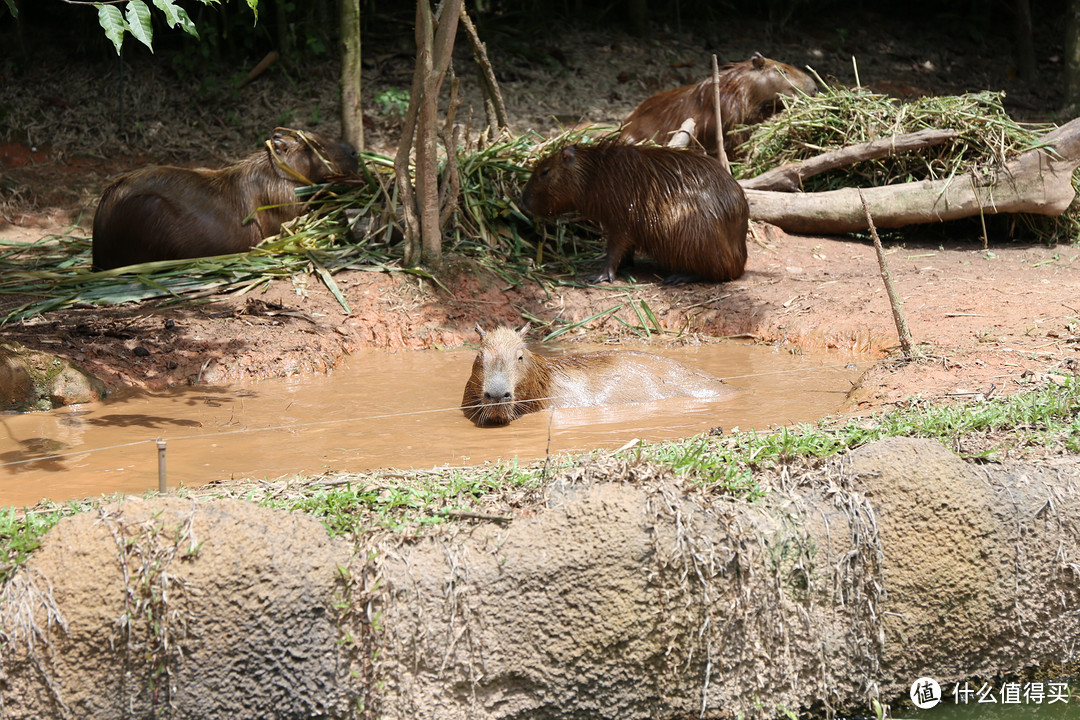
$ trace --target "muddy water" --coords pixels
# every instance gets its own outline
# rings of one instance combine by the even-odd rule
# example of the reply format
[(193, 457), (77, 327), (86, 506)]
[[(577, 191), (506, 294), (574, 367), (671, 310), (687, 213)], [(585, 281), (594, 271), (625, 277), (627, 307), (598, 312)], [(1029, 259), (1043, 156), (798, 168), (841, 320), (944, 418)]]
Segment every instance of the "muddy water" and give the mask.
[(59, 500), (116, 492), (140, 493), (158, 486), (156, 437), (166, 439), (167, 482), (172, 487), (238, 477), (273, 478), (292, 473), (318, 473), (325, 470), (360, 471), (383, 467), (416, 468), (474, 463), (503, 458), (535, 459), (546, 453), (599, 447), (616, 448), (635, 438), (654, 440), (687, 436), (722, 427), (725, 431), (815, 420), (838, 409), (858, 372), (849, 356), (823, 354), (800, 356), (766, 347), (729, 343), (672, 350), (662, 353), (718, 375), (743, 392), (723, 400), (673, 400), (600, 408), (579, 408), (535, 413), (500, 428), (477, 428), (458, 410), (474, 351), (367, 352), (352, 356), (348, 365), (327, 376), (269, 380), (253, 384), (131, 393), (101, 402), (44, 413), (0, 414), (0, 505), (30, 505), (44, 497)]

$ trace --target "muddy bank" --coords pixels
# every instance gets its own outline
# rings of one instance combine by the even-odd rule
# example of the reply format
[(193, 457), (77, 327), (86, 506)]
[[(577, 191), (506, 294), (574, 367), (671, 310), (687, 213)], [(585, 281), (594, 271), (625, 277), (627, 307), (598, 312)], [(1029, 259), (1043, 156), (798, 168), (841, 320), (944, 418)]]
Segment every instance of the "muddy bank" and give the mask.
[[(664, 330), (692, 342), (720, 336), (741, 336), (784, 345), (796, 353), (802, 347), (839, 349), (854, 359), (883, 358), (896, 343), (896, 333), (871, 245), (856, 240), (796, 237), (777, 232), (767, 246), (752, 244), (745, 276), (729, 283), (663, 286), (646, 271), (636, 284), (584, 287), (549, 285), (508, 286), (505, 281), (465, 261), (453, 266), (439, 278), (445, 290), (428, 281), (394, 273), (344, 271), (335, 278), (352, 311), (349, 315), (316, 276), (279, 280), (246, 295), (217, 297), (212, 303), (182, 306), (150, 303), (99, 308), (70, 308), (4, 328), (5, 338), (61, 356), (118, 388), (131, 386), (155, 389), (190, 384), (209, 384), (330, 371), (346, 356), (362, 348), (456, 347), (475, 340), (474, 325), (521, 324), (526, 315), (558, 327), (602, 315), (559, 341), (582, 339), (592, 342), (632, 335), (646, 304)], [(1010, 392), (1028, 384), (1024, 377), (1034, 372), (1074, 372), (1080, 357), (1080, 272), (1080, 249), (1015, 244), (982, 251), (962, 243), (896, 246), (888, 258), (915, 339), (931, 361), (906, 367), (882, 366), (866, 377), (854, 408), (874, 408), (913, 396), (940, 397), (959, 392)], [(663, 336), (652, 330), (654, 343)]]
[(171, 498), (123, 503), (61, 522), (6, 587), (0, 611), (5, 637), (0, 695), (5, 717), (266, 717), (347, 717), (356, 709), (386, 718), (626, 718), (708, 716), (772, 717), (782, 708), (866, 706), (870, 698), (900, 695), (922, 674), (944, 682), (1074, 659), (1076, 584), (1080, 467), (1072, 457), (1053, 464), (971, 465), (933, 441), (892, 440), (875, 443), (810, 473), (782, 470), (774, 476), (775, 493), (753, 505), (686, 485), (662, 467), (633, 463), (581, 464), (553, 479), (532, 504), (503, 512), (511, 522), (459, 523), (415, 540), (377, 532), (353, 540), (330, 539), (314, 519), (242, 503)]

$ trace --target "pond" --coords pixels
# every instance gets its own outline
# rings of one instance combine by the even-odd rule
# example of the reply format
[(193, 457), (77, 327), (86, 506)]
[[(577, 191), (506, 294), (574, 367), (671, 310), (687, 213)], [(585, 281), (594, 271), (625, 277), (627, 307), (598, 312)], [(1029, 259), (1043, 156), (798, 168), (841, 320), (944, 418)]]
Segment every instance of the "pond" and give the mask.
[[(796, 354), (789, 349), (735, 342), (666, 349), (632, 347), (669, 356), (719, 376), (743, 392), (721, 400), (682, 399), (595, 408), (566, 409), (529, 414), (502, 428), (477, 428), (458, 409), (475, 352), (469, 349), (357, 353), (330, 375), (270, 379), (258, 383), (119, 393), (101, 402), (41, 413), (0, 414), (0, 505), (27, 505), (46, 497), (58, 501), (115, 492), (141, 493), (158, 487), (158, 437), (166, 441), (167, 480), (170, 487), (234, 478), (275, 478), (292, 473), (355, 472), (387, 467), (420, 468), (518, 458), (525, 462), (552, 453), (593, 448), (617, 448), (635, 439), (652, 441), (690, 436), (717, 428), (765, 429), (777, 425), (814, 421), (838, 409), (860, 371), (848, 353)], [(575, 352), (601, 348), (573, 346)]]

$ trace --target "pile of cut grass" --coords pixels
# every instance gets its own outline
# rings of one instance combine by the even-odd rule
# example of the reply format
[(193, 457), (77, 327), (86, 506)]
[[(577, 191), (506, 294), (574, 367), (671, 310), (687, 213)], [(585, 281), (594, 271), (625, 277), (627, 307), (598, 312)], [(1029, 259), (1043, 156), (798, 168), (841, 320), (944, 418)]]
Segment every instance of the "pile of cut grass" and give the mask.
[[(916, 181), (946, 179), (970, 173), (980, 175), (1003, 166), (1008, 160), (1041, 144), (1041, 137), (1054, 128), (1048, 124), (1019, 123), (1008, 116), (1003, 106), (1004, 93), (990, 91), (952, 96), (923, 97), (908, 102), (862, 89), (829, 86), (819, 80), (822, 91), (814, 96), (782, 97), (786, 110), (756, 126), (742, 148), (745, 156), (732, 167), (737, 178), (751, 178), (780, 165), (802, 161), (832, 150), (902, 134), (931, 129), (956, 129), (957, 137), (940, 145), (913, 152), (861, 162), (804, 179), (803, 189), (810, 193), (847, 187), (868, 187)], [(1080, 237), (1080, 203), (1075, 202), (1061, 217), (1022, 215), (1023, 225), (1044, 242), (1075, 241)], [(1073, 186), (1080, 193), (1080, 180), (1074, 174)]]
[[(274, 279), (315, 272), (346, 308), (347, 304), (335, 286), (332, 275), (341, 269), (403, 270), (432, 278), (426, 270), (401, 268), (400, 226), (391, 158), (367, 152), (362, 155), (362, 175), (347, 185), (302, 187), (297, 194), (309, 200), (313, 209), (249, 252), (198, 259), (163, 261), (103, 271), (91, 271), (91, 242), (77, 235), (48, 236), (33, 244), (17, 243), (0, 244), (0, 326), (50, 311), (75, 306), (103, 306), (165, 298), (168, 302), (199, 299), (211, 295), (246, 293)], [(600, 235), (586, 226), (558, 224), (551, 235), (518, 208), (518, 197), (535, 160), (550, 146), (534, 134), (501, 139), (481, 149), (460, 150), (458, 157), (461, 192), (458, 209), (444, 239), (446, 253), (471, 257), (513, 286), (533, 281), (546, 285), (575, 283), (576, 269), (582, 261), (595, 262), (600, 253)], [(551, 142), (574, 142), (588, 138), (586, 133), (576, 131), (563, 134)]]

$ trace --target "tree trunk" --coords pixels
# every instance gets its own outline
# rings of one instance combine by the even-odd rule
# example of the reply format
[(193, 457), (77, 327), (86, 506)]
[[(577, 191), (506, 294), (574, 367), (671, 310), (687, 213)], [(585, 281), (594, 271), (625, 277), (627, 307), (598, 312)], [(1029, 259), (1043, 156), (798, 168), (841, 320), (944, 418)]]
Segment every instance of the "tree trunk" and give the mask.
[(1066, 11), (1067, 16), (1065, 26), (1066, 33), (1065, 42), (1065, 90), (1064, 105), (1069, 114), (1075, 116), (1080, 108), (1080, 0), (1068, 0)]
[(361, 17), (360, 0), (338, 0), (341, 44), (340, 54), (341, 58), (340, 88), (341, 94), (341, 115), (342, 137), (358, 150), (362, 150), (364, 146), (363, 119), (361, 98), (362, 78), (361, 49)]
[(1017, 48), (1017, 72), (1019, 79), (1025, 82), (1036, 82), (1036, 63), (1033, 39), (1031, 14), (1029, 0), (1015, 0), (1016, 22), (1015, 28)]
[[(1043, 137), (1040, 146), (1013, 159), (1002, 169), (988, 174), (971, 174), (935, 181), (915, 182), (861, 189), (877, 227), (890, 228), (1003, 212), (1060, 215), (1073, 201), (1072, 174), (1080, 163), (1080, 117)], [(793, 233), (836, 234), (864, 230), (868, 227), (857, 187), (814, 193), (777, 192), (746, 189), (752, 219), (769, 222)]]
[(286, 62), (292, 61), (292, 47), (287, 14), (287, 0), (278, 0), (275, 4), (275, 13), (276, 27), (278, 42), (278, 48), (282, 56), (286, 58)]
[[(441, 265), (441, 232), (438, 184), (438, 157), (436, 140), (438, 135), (438, 97), (452, 58), (452, 52), (463, 0), (445, 0), (436, 20), (427, 0), (418, 0), (416, 29), (417, 57), (410, 102), (395, 162), (395, 168), (405, 224), (405, 264), (411, 267), (421, 262), (434, 269)], [(415, 193), (409, 185), (408, 158), (415, 147)]]
[(645, 37), (648, 33), (648, 4), (647, 0), (627, 0), (627, 7), (630, 30), (632, 34), (641, 37)]

